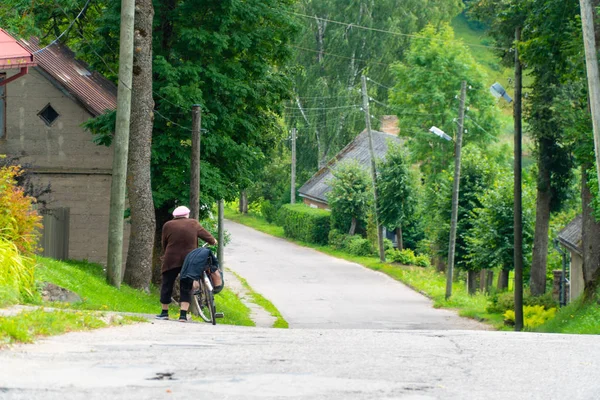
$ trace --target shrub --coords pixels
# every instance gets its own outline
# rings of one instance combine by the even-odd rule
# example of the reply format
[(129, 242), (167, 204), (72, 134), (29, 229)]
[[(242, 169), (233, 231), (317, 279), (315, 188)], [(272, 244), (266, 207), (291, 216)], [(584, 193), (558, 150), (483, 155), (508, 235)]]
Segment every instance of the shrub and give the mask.
[[(523, 311), (523, 321), (525, 328), (530, 329), (536, 328), (555, 316), (557, 309), (553, 308), (546, 310), (544, 306), (538, 305), (532, 306), (524, 306)], [(513, 310), (507, 310), (503, 315), (505, 319), (505, 323), (509, 325), (514, 325), (515, 321), (515, 314)]]
[(15, 244), (0, 236), (0, 305), (17, 303), (23, 300), (32, 300), (34, 293), (34, 268), (35, 264), (32, 258), (27, 257), (20, 254)]
[(271, 223), (275, 223), (277, 218), (277, 211), (278, 211), (274, 205), (268, 200), (262, 200), (260, 203), (260, 210), (261, 214), (265, 219), (267, 222)]
[[(491, 298), (490, 302), (486, 308), (486, 312), (503, 314), (508, 310), (514, 310), (515, 307), (514, 302), (514, 292), (502, 292), (502, 293), (495, 295)], [(524, 293), (523, 300), (523, 306), (541, 306), (548, 310), (557, 307), (558, 303), (553, 299), (551, 293), (547, 293), (541, 296), (536, 297), (532, 296), (528, 293)]]
[(416, 257), (412, 249), (405, 249), (401, 251), (395, 250), (386, 252), (386, 255), (389, 259), (389, 261), (400, 263), (406, 265), (415, 265), (416, 261)]
[(367, 239), (364, 238), (359, 235), (355, 235), (350, 237), (346, 244), (346, 248), (349, 253), (354, 255), (361, 256), (367, 256), (373, 254), (374, 251), (371, 242)]
[(417, 255), (415, 259), (414, 265), (421, 267), (425, 267), (426, 268), (431, 266), (430, 258), (424, 255)]
[(328, 236), (328, 241), (329, 245), (335, 249), (339, 249), (337, 250), (344, 249), (347, 245), (347, 241), (349, 240), (350, 236), (339, 231), (335, 229), (331, 229)]
[(280, 216), (285, 235), (288, 237), (297, 239), (316, 244), (327, 244), (329, 236), (330, 226), (330, 212), (328, 211), (309, 207), (303, 204), (286, 204), (281, 209)]
[(25, 195), (23, 189), (16, 185), (16, 179), (21, 173), (20, 168), (16, 166), (0, 167), (0, 236), (10, 242), (14, 243), (21, 254), (26, 255), (31, 254), (37, 250), (37, 245), (41, 223), (41, 218), (35, 210), (33, 210), (32, 205), (35, 201), (33, 198)]

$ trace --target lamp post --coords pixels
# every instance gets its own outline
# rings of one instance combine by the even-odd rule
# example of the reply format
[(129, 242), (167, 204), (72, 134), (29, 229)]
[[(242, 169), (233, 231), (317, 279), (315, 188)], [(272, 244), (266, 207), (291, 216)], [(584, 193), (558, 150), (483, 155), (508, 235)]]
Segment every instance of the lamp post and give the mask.
[[(522, 221), (522, 137), (521, 110), (521, 68), (517, 54), (516, 58), (515, 81), (515, 99), (513, 107), (514, 123), (514, 212), (514, 253), (515, 287), (514, 291), (515, 303), (515, 330), (520, 331), (523, 327), (523, 250)], [(495, 83), (490, 89), (493, 95), (499, 98), (503, 98), (509, 103), (513, 102), (510, 97), (499, 83)]]

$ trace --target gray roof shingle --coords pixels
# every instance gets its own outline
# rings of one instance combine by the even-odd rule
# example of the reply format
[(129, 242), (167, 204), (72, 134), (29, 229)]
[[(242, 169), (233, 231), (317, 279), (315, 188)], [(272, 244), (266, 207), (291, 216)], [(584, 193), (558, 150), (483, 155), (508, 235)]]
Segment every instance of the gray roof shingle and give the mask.
[(583, 254), (582, 241), (582, 217), (583, 216), (579, 215), (575, 218), (565, 227), (558, 233), (558, 241), (566, 247), (571, 251), (581, 255)]
[[(329, 182), (333, 177), (331, 170), (338, 162), (349, 160), (354, 160), (366, 168), (370, 168), (371, 157), (370, 156), (368, 135), (365, 129), (350, 143), (322, 168), (309, 179), (299, 190), (300, 196), (321, 202), (327, 203), (326, 195), (331, 189)], [(400, 144), (400, 139), (394, 135), (377, 131), (372, 131), (374, 152), (376, 158), (384, 158), (387, 152), (388, 144), (389, 140)]]

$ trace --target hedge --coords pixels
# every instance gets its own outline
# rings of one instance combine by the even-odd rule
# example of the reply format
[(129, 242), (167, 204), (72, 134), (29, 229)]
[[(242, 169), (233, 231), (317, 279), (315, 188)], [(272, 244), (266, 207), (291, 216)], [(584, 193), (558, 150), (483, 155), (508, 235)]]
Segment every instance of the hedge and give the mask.
[(327, 244), (330, 227), (330, 218), (331, 212), (320, 209), (312, 208), (303, 204), (286, 204), (281, 208), (278, 220), (284, 228), (284, 233), (287, 237), (296, 239), (315, 244)]

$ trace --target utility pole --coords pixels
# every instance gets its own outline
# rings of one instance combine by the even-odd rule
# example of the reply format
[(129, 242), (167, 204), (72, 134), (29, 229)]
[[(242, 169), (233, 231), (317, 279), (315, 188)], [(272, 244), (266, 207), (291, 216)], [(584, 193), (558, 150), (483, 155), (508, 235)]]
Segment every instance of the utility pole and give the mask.
[(446, 291), (445, 298), (448, 299), (452, 296), (452, 289), (453, 275), (455, 252), (456, 236), (458, 213), (458, 204), (460, 181), (461, 157), (463, 131), (464, 129), (464, 121), (466, 94), (466, 81), (462, 81), (461, 88), (460, 102), (457, 138), (455, 144), (455, 165), (453, 186), (452, 201), (451, 226), (450, 231), (449, 247), (447, 273)]
[(513, 111), (514, 115), (514, 224), (514, 264), (515, 276), (514, 289), (515, 311), (515, 331), (521, 331), (523, 328), (523, 264), (522, 209), (522, 104), (522, 66), (519, 59), (518, 44), (521, 38), (521, 28), (517, 27), (515, 31), (515, 87)]
[(107, 282), (113, 286), (120, 288), (122, 278), (123, 234), (128, 147), (131, 109), (131, 96), (133, 65), (134, 22), (135, 0), (122, 0), (121, 7), (120, 44), (117, 104), (117, 111), (111, 186), (107, 265)]
[(580, 5), (583, 35), (585, 49), (586, 63), (590, 105), (592, 117), (594, 142), (597, 174), (600, 178), (600, 79), (598, 63), (595, 36), (595, 32), (593, 23), (594, 17), (593, 7), (591, 0), (580, 0)]
[(379, 222), (378, 211), (378, 201), (376, 181), (377, 181), (376, 172), (376, 163), (373, 144), (369, 107), (369, 99), (367, 91), (366, 76), (362, 75), (362, 85), (363, 109), (365, 113), (365, 119), (369, 142), (369, 147), (371, 162), (371, 171), (373, 188), (374, 202), (374, 217), (377, 230), (380, 262), (385, 262), (385, 253), (383, 243), (383, 229)]
[(190, 218), (195, 219), (199, 219), (199, 204), (200, 182), (200, 160), (201, 138), (201, 114), (200, 105), (192, 105), (192, 138), (191, 161), (191, 171), (190, 194)]
[(291, 204), (295, 204), (295, 197), (296, 175), (296, 128), (294, 127), (291, 132), (292, 157), (291, 162), (291, 200)]
[(223, 260), (224, 248), (224, 200), (222, 199), (218, 201), (218, 239), (217, 237), (218, 242), (217, 257), (219, 261), (219, 265), (222, 272), (223, 271), (224, 265), (224, 258)]

